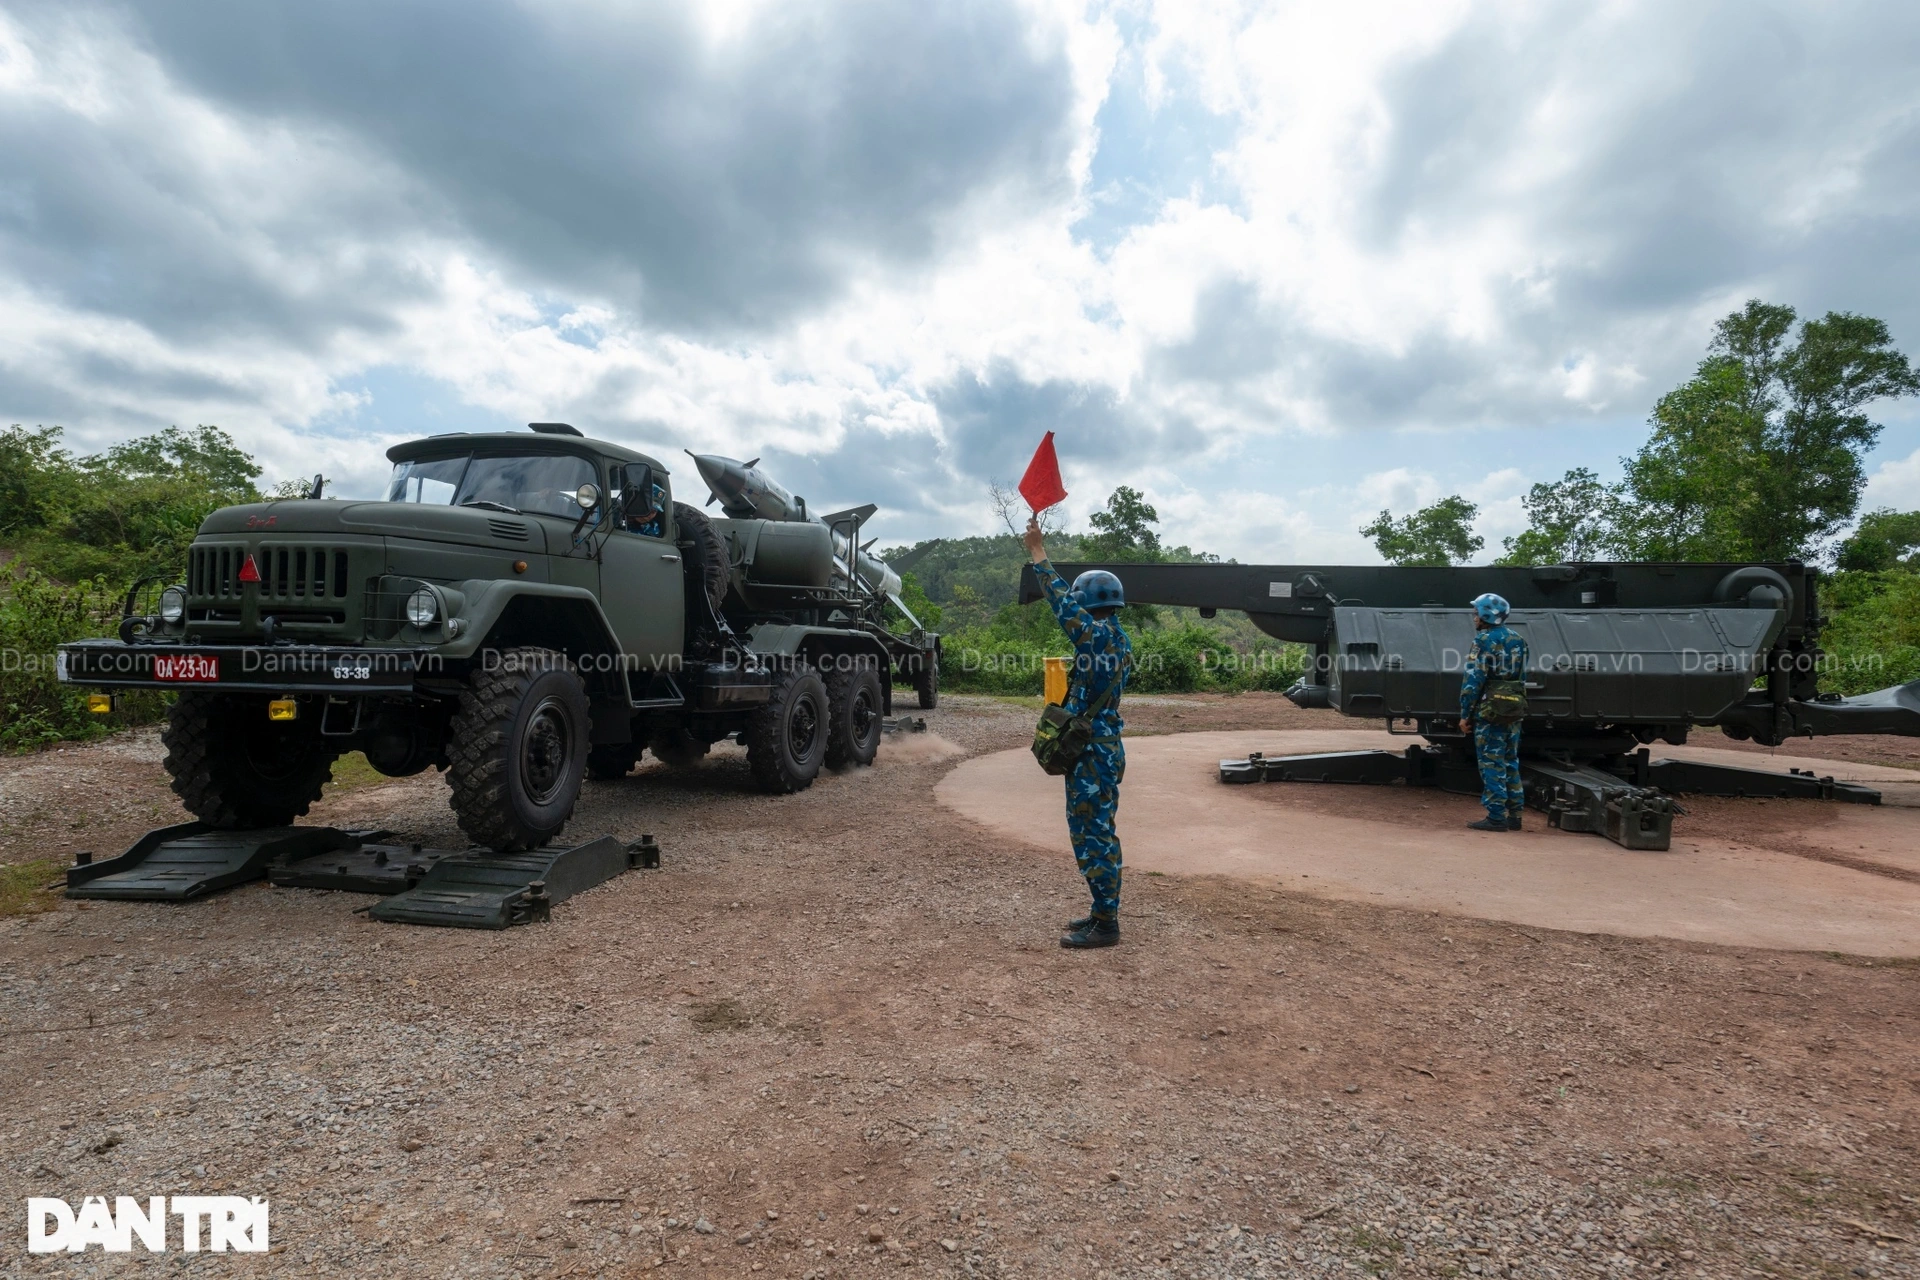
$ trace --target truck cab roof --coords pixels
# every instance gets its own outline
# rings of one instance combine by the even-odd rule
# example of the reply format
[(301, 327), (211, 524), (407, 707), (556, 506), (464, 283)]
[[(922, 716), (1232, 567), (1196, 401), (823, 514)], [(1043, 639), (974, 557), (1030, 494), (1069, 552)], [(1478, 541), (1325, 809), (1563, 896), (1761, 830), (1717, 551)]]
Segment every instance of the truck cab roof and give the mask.
[(386, 455), (391, 462), (400, 462), (462, 454), (469, 452), (572, 455), (609, 458), (622, 463), (642, 463), (651, 466), (657, 473), (670, 475), (671, 471), (655, 458), (618, 444), (582, 437), (542, 433), (489, 432), (445, 434), (409, 441), (390, 447)]

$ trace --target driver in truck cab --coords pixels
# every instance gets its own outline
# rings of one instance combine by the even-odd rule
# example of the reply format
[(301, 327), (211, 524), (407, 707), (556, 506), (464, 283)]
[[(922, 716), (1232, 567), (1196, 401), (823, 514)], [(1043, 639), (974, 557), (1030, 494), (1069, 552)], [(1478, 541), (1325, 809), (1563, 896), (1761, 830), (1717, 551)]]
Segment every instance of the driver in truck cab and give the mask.
[(663, 535), (663, 523), (666, 495), (664, 487), (654, 482), (644, 500), (637, 499), (626, 506), (625, 523), (629, 531), (646, 536), (659, 537)]

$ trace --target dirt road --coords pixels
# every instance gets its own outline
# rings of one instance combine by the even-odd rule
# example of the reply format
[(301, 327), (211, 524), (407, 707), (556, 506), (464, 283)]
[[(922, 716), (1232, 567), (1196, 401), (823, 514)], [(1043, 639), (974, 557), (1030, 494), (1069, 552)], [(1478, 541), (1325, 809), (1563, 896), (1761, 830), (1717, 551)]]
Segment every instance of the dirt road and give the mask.
[[(27, 1195), (238, 1193), (272, 1198), (274, 1258), (177, 1256), (169, 1272), (426, 1276), (631, 1275), (657, 1267), (698, 1275), (1289, 1276), (1302, 1274), (1919, 1276), (1920, 967), (1902, 962), (1565, 933), (1309, 897), (1234, 880), (1142, 874), (1129, 878), (1119, 950), (1065, 954), (1053, 939), (1085, 894), (1065, 860), (1006, 843), (935, 806), (932, 788), (960, 758), (1020, 744), (1031, 713), (992, 702), (949, 700), (922, 736), (886, 742), (880, 764), (783, 799), (747, 794), (744, 761), (730, 750), (688, 774), (649, 764), (624, 782), (590, 785), (574, 831), (660, 836), (664, 868), (630, 874), (557, 908), (553, 923), (488, 935), (376, 925), (353, 912), (366, 898), (254, 886), (186, 906), (73, 903), (0, 923), (0, 1192), (17, 1207)], [(117, 846), (170, 812), (152, 742), (125, 741), (0, 765), (4, 857)], [(433, 776), (330, 795), (315, 820), (392, 827), (429, 844), (456, 840), (440, 780)], [(1129, 725), (1145, 731), (1338, 726), (1270, 697), (1138, 700)], [(33, 1275), (119, 1274), (124, 1260), (26, 1257), (20, 1235), (0, 1233), (0, 1266)]]

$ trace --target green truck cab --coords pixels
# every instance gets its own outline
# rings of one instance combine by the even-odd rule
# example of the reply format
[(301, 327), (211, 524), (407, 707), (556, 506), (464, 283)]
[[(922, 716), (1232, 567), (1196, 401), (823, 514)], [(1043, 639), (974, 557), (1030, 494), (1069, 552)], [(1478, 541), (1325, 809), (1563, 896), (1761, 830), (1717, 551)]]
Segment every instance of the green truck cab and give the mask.
[(887, 602), (837, 549), (857, 546), (862, 507), (845, 530), (761, 520), (714, 520), (673, 496), (671, 471), (657, 459), (556, 424), (534, 424), (533, 433), (459, 434), (406, 442), (387, 451), (395, 468), (383, 501), (283, 500), (226, 508), (207, 517), (190, 548), (184, 581), (165, 586), (148, 612), (127, 611), (118, 638), (68, 643), (58, 653), (60, 679), (78, 686), (175, 690), (164, 738), (174, 790), (198, 819), (222, 828), (282, 826), (308, 811), (341, 753), (357, 750), (389, 777), (445, 770), (458, 823), (476, 843), (507, 851), (537, 847), (557, 836), (572, 814), (584, 779), (626, 776), (645, 752), (684, 767), (728, 737), (745, 744), (752, 777), (763, 791), (803, 790), (823, 767), (872, 763), (897, 677), (918, 688), (923, 706), (937, 699), (938, 635), (891, 629)]

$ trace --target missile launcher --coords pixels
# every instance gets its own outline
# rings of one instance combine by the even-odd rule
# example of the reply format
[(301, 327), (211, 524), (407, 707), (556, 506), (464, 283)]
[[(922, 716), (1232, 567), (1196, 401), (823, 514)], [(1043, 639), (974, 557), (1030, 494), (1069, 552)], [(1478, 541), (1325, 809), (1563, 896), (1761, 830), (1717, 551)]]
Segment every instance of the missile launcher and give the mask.
[[(918, 623), (900, 597), (902, 582), (899, 575), (858, 540), (861, 527), (878, 509), (872, 504), (819, 516), (811, 514), (803, 497), (795, 496), (760, 470), (758, 457), (745, 462), (713, 454), (701, 455), (688, 452), (709, 492), (708, 507), (717, 502), (726, 519), (715, 523), (734, 547), (736, 561), (741, 567), (743, 596), (766, 595), (769, 588), (800, 588), (861, 594), (890, 602), (918, 627)], [(758, 529), (746, 527), (752, 522), (812, 526), (819, 534), (790, 529)]]

